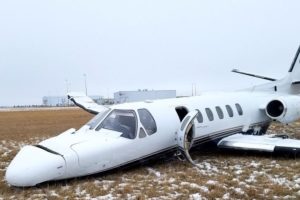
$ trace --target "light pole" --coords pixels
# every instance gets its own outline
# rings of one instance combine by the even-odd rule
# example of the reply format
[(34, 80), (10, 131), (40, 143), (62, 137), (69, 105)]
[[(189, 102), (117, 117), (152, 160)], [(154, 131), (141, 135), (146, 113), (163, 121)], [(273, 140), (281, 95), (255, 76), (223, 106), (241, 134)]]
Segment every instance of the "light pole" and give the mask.
[[(69, 84), (68, 79), (65, 79), (66, 85), (66, 91), (68, 95), (69, 92)], [(67, 106), (69, 106), (69, 100), (67, 97)]]
[(85, 89), (86, 97), (88, 95), (87, 92), (87, 75), (85, 74), (83, 74), (85, 83)]

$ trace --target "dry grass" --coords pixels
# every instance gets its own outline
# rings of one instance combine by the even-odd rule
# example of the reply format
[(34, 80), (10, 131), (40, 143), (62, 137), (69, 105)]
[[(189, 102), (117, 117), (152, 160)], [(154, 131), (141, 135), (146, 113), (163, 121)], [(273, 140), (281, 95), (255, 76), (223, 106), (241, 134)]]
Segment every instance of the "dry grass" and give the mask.
[(0, 140), (7, 140), (22, 141), (25, 139), (30, 139), (36, 137), (47, 137), (57, 135), (57, 134), (66, 130), (71, 127), (78, 128), (90, 119), (93, 116), (81, 110), (73, 109), (68, 110), (55, 110), (33, 111), (7, 112), (0, 112)]
[[(63, 110), (58, 111), (12, 112), (0, 112), (0, 159), (0, 199), (88, 199), (92, 198), (101, 199), (214, 199), (300, 199), (300, 159), (282, 156), (278, 157), (271, 154), (261, 154), (234, 152), (232, 153), (202, 149), (194, 151), (192, 155), (198, 164), (200, 169), (190, 165), (189, 163), (180, 161), (175, 158), (167, 160), (166, 159), (127, 169), (116, 170), (103, 174), (64, 181), (60, 181), (42, 184), (36, 187), (24, 189), (8, 186), (4, 179), (4, 175), (6, 167), (22, 145), (35, 143), (47, 137), (55, 135), (71, 127), (77, 128), (91, 118), (92, 116), (80, 110)], [(300, 123), (298, 122), (286, 127), (279, 124), (273, 125), (270, 129), (283, 133), (289, 133), (295, 137), (300, 138)]]

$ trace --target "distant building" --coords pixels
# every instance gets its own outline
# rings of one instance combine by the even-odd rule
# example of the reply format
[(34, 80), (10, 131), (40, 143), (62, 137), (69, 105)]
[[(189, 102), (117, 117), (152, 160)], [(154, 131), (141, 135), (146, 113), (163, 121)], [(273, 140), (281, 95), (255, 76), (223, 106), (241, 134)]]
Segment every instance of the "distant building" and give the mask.
[[(68, 100), (67, 96), (44, 96), (42, 100), (44, 106), (73, 106), (74, 104), (69, 100)], [(107, 100), (105, 99), (101, 96), (90, 96), (96, 103), (100, 104), (104, 104)]]
[(128, 102), (133, 102), (149, 100), (163, 99), (172, 98), (176, 98), (176, 90), (140, 90), (136, 91), (121, 91), (114, 93), (114, 103), (118, 104)]

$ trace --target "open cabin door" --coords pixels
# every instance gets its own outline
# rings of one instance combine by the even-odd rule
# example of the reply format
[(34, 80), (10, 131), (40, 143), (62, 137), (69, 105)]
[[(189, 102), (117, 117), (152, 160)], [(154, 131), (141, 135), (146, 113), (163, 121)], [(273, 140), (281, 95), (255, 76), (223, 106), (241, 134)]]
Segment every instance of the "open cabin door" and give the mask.
[(182, 150), (188, 161), (195, 165), (195, 164), (191, 157), (189, 153), (190, 148), (192, 147), (194, 136), (194, 131), (193, 129), (194, 121), (198, 114), (198, 111), (191, 111), (185, 116), (180, 125), (177, 136), (177, 140), (179, 148)]

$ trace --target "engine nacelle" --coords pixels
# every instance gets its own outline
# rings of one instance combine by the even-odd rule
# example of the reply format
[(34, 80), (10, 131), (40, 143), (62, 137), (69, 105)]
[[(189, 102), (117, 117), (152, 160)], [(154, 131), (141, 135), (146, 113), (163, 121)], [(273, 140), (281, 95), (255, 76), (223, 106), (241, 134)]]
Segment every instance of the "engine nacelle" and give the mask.
[(296, 96), (284, 96), (270, 101), (267, 105), (265, 110), (268, 117), (269, 117), (273, 120), (280, 121), (278, 122), (285, 123), (290, 123), (299, 119), (300, 119), (300, 97)]

